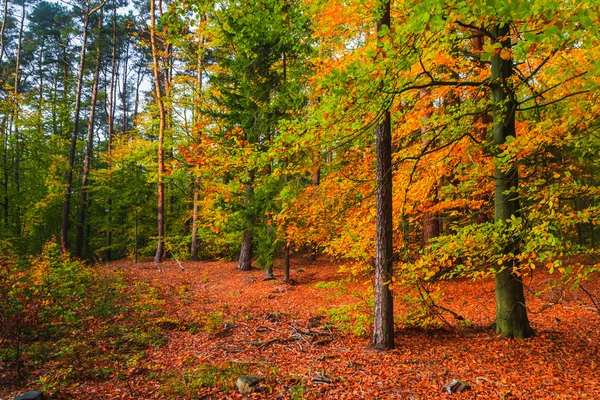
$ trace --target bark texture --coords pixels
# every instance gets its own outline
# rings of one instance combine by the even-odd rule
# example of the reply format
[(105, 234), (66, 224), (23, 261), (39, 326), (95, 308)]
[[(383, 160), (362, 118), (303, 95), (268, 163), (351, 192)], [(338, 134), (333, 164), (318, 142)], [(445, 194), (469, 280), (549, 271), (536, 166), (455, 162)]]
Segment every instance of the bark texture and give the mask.
[[(496, 310), (496, 331), (506, 337), (511, 338), (524, 338), (533, 335), (527, 316), (522, 280), (515, 272), (519, 267), (514, 257), (504, 264), (504, 269), (495, 276)], [(491, 91), (494, 108), (494, 144), (498, 146), (505, 143), (508, 137), (516, 135), (515, 122), (516, 99), (510, 81), (513, 70), (512, 59), (505, 60), (497, 53), (491, 59), (492, 77)], [(495, 222), (503, 222), (519, 215), (519, 200), (516, 193), (518, 185), (518, 167), (514, 165), (506, 169), (495, 167)], [(501, 43), (503, 48), (510, 49), (511, 45), (510, 34), (510, 24), (496, 26), (492, 31), (494, 37)], [(518, 254), (520, 250), (518, 239), (514, 239), (504, 244), (503, 255)]]
[[(391, 290), (393, 248), (392, 237), (392, 176), (391, 161), (392, 155), (391, 132), (391, 115), (389, 109), (384, 112), (383, 119), (376, 127), (376, 147), (377, 159), (376, 178), (377, 182), (376, 205), (376, 248), (375, 271), (375, 295), (374, 324), (372, 342), (374, 348), (382, 350), (394, 349), (393, 298)], [(390, 4), (388, 0), (384, 5), (384, 12), (377, 25), (378, 32), (385, 25), (390, 27)]]
[(253, 253), (252, 242), (252, 233), (248, 230), (244, 230), (242, 244), (239, 258), (238, 267), (240, 270), (247, 271), (251, 270), (251, 266)]

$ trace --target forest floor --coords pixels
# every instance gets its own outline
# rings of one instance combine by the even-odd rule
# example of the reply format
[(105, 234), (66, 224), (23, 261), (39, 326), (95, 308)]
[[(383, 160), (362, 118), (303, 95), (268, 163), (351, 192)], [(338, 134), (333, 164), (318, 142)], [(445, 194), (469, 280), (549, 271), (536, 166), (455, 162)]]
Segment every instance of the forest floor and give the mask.
[[(66, 386), (57, 387), (56, 398), (105, 399), (128, 398), (144, 399), (159, 398), (243, 398), (234, 387), (239, 375), (253, 375), (265, 378), (261, 392), (250, 394), (248, 398), (407, 399), (447, 398), (439, 389), (454, 378), (466, 381), (472, 388), (451, 398), (532, 399), (551, 398), (600, 399), (600, 317), (589, 296), (580, 289), (568, 293), (557, 288), (536, 296), (532, 294), (547, 286), (557, 277), (539, 271), (528, 284), (527, 301), (535, 337), (524, 340), (509, 340), (498, 337), (490, 327), (494, 313), (494, 280), (454, 280), (435, 283), (429, 289), (439, 304), (461, 315), (461, 321), (444, 312), (446, 322), (435, 328), (398, 328), (396, 332), (396, 350), (378, 353), (369, 347), (370, 310), (369, 297), (371, 282), (368, 277), (345, 281), (336, 263), (323, 259), (312, 262), (299, 256), (293, 259), (292, 284), (282, 283), (282, 269), (274, 269), (278, 280), (263, 281), (264, 271), (241, 272), (230, 262), (184, 262), (184, 271), (174, 262), (164, 262), (159, 270), (152, 262), (135, 264), (129, 261), (118, 261), (99, 268), (106, 274), (120, 271), (130, 286), (144, 285), (146, 308), (154, 326), (159, 327), (157, 339), (124, 362), (113, 362), (102, 367), (103, 360), (93, 361), (103, 374), (71, 376)], [(405, 324), (427, 310), (414, 301), (415, 294), (402, 293), (396, 295), (396, 313)], [(42, 372), (33, 370), (30, 380), (18, 386), (0, 386), (0, 398), (12, 399), (19, 391), (37, 389), (35, 377)], [(586, 291), (597, 298), (600, 293), (600, 281), (585, 284)], [(96, 343), (102, 352), (119, 351), (114, 342)], [(114, 324), (127, 323), (123, 317), (110, 322)], [(9, 375), (0, 367), (0, 379)]]

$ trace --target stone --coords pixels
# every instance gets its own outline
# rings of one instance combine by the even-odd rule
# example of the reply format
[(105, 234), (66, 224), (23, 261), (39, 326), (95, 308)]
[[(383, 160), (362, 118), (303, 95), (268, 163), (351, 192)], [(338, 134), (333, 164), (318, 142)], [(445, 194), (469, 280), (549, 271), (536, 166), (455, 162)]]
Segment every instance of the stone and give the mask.
[(240, 394), (248, 394), (253, 392), (257, 390), (257, 385), (265, 380), (261, 377), (251, 376), (241, 376), (237, 379), (236, 386)]
[(230, 321), (227, 321), (223, 323), (223, 329), (226, 330), (234, 329), (235, 325), (234, 323)]
[(44, 399), (43, 392), (44, 391), (36, 390), (34, 391), (26, 392), (14, 398), (14, 400), (42, 400)]
[(467, 383), (463, 381), (455, 379), (453, 379), (453, 380), (442, 387), (441, 392), (449, 394), (458, 393), (471, 389), (471, 386)]

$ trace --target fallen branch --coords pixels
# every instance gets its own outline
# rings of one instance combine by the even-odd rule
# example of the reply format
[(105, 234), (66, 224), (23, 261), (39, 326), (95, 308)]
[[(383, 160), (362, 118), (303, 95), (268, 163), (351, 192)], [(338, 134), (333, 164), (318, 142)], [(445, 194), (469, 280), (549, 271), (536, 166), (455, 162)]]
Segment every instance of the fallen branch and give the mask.
[[(452, 315), (456, 320), (461, 321), (465, 318), (454, 311), (447, 308), (439, 305), (435, 303), (431, 296), (430, 292), (422, 284), (419, 279), (417, 282), (417, 288), (420, 296), (426, 306), (430, 308), (438, 317), (443, 322), (448, 326), (454, 328), (443, 316), (438, 310), (444, 311)], [(423, 293), (423, 291), (427, 295), (427, 299)]]
[(179, 261), (175, 256), (173, 252), (171, 252), (171, 255), (173, 258), (177, 263), (181, 269), (181, 270), (185, 270), (185, 269)]
[(265, 348), (273, 344), (277, 343), (282, 344), (292, 342), (296, 342), (298, 338), (291, 337), (290, 338), (286, 338), (284, 339), (280, 338), (276, 338), (266, 341), (257, 341), (247, 340), (246, 342), (260, 349)]
[(588, 290), (583, 287), (581, 283), (578, 286), (589, 298), (593, 305), (594, 305), (596, 313), (600, 315), (600, 307), (594, 297)]

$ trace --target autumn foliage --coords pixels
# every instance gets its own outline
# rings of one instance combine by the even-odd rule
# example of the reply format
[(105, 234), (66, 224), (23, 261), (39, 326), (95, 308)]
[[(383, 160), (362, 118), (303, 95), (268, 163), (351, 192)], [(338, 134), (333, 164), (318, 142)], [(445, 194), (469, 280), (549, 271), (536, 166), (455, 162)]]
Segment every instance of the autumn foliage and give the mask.
[[(75, 4), (6, 0), (0, 10), (0, 261), (1, 371), (15, 390), (33, 382), (68, 396), (159, 397), (234, 396), (233, 377), (254, 372), (266, 378), (261, 397), (434, 397), (448, 377), (470, 380), (476, 394), (485, 397), (594, 396), (597, 330), (583, 323), (597, 320), (599, 247), (600, 7), (595, 1), (404, 0), (375, 2), (326, 0), (152, 1), (124, 9), (125, 2), (92, 0)], [(515, 364), (542, 365), (529, 380), (509, 370)], [(378, 322), (387, 321), (388, 342), (378, 343)], [(401, 349), (382, 354), (363, 349), (370, 336), (376, 349)], [(557, 382), (567, 360), (575, 365), (569, 377)]]

